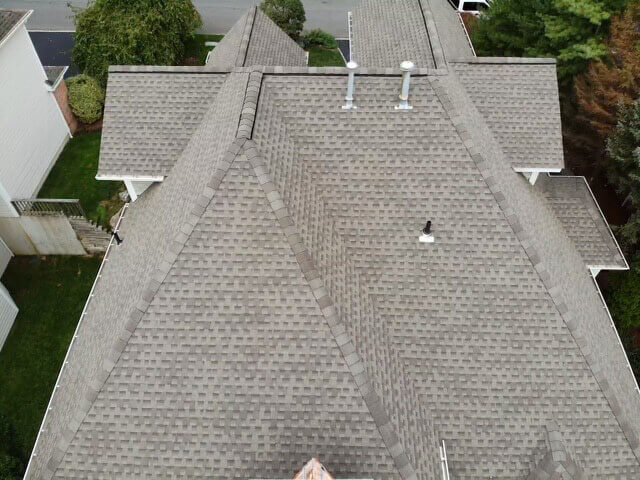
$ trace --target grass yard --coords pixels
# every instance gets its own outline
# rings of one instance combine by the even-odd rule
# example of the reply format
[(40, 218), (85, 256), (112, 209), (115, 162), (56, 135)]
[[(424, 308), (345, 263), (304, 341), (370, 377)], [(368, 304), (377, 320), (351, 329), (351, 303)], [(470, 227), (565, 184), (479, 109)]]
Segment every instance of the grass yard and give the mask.
[[(0, 418), (4, 424), (0, 424), (0, 459), (0, 478), (19, 478), (6, 472), (6, 459), (18, 456), (19, 469), (25, 468), (59, 370), (102, 258), (56, 256), (52, 257), (13, 257), (2, 279), (20, 310), (14, 325), (0, 354)], [(14, 442), (6, 441), (8, 436), (14, 437)], [(13, 434), (7, 435), (7, 430), (14, 430)]]
[(316, 67), (344, 67), (345, 63), (343, 57), (338, 49), (329, 49), (319, 46), (314, 46), (309, 51), (309, 66)]
[(69, 141), (46, 180), (38, 195), (39, 198), (75, 198), (79, 199), (87, 218), (106, 227), (111, 216), (115, 214), (122, 205), (117, 195), (124, 188), (122, 182), (108, 181), (99, 181), (94, 178), (97, 172), (101, 136), (101, 132), (92, 132), (78, 135)]
[(224, 35), (196, 34), (193, 39), (186, 43), (185, 48), (185, 54), (183, 64), (188, 65), (204, 65), (208, 53), (212, 48), (205, 45), (205, 42), (210, 41), (220, 42)]

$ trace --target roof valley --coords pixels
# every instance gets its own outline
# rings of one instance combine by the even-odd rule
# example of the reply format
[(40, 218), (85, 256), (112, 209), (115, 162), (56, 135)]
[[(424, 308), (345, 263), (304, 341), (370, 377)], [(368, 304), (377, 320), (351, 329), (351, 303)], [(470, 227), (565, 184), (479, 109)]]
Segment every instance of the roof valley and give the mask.
[(312, 257), (302, 239), (275, 184), (271, 178), (266, 160), (261, 156), (255, 143), (251, 140), (247, 142), (247, 157), (282, 228), (293, 252), (320, 308), (334, 339), (376, 425), (382, 439), (395, 463), (397, 469), (404, 480), (417, 480), (418, 477), (414, 468), (405, 452), (393, 425), (381, 401), (365, 368), (363, 360), (357, 352), (354, 343), (338, 313)]

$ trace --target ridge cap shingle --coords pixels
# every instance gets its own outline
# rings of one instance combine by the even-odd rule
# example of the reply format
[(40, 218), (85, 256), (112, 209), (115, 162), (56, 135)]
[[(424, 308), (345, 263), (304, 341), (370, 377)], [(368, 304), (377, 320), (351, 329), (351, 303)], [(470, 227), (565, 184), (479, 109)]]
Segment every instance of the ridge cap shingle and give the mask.
[(357, 352), (353, 341), (337, 311), (336, 307), (327, 290), (320, 274), (291, 217), (280, 193), (275, 186), (268, 171), (266, 160), (260, 153), (258, 145), (252, 140), (247, 140), (245, 146), (247, 158), (255, 173), (269, 203), (280, 223), (288, 243), (315, 298), (324, 318), (360, 393), (400, 476), (405, 480), (417, 480), (417, 474), (407, 455), (384, 406), (374, 388), (373, 383), (364, 366), (364, 361)]

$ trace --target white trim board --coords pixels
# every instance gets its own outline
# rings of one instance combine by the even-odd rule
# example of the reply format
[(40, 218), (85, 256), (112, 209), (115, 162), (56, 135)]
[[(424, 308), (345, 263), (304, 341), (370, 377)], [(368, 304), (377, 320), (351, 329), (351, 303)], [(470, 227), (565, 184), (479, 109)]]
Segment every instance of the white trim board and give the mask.
[(21, 19), (0, 41), (0, 47), (9, 40), (8, 39), (12, 37), (19, 28), (24, 25), (31, 15), (33, 14), (34, 10), (32, 9), (26, 12), (26, 13)]
[(95, 176), (95, 180), (117, 181), (130, 181), (153, 182), (163, 182), (165, 177), (163, 176), (142, 176), (120, 175), (98, 175)]

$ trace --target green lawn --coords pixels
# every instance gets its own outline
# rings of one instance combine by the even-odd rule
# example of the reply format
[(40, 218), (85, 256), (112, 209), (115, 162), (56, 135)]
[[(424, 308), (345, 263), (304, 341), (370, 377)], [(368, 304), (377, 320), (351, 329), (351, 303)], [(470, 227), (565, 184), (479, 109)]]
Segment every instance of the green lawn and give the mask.
[(314, 46), (309, 51), (309, 66), (316, 67), (329, 67), (333, 66), (338, 67), (344, 67), (345, 65), (344, 59), (338, 49), (328, 49), (318, 46)]
[(0, 478), (6, 478), (3, 474), (3, 457), (16, 456), (6, 438), (7, 429), (15, 428), (15, 443), (19, 451), (20, 463), (24, 463), (30, 454), (52, 390), (64, 357), (100, 264), (102, 258), (90, 257), (56, 257), (16, 257), (12, 259), (2, 279), (20, 310), (14, 325), (0, 354), (0, 440), (5, 439), (0, 442)]
[(219, 42), (223, 37), (223, 35), (197, 34), (194, 38), (186, 43), (185, 48), (185, 57), (183, 63), (189, 65), (204, 65), (205, 63), (207, 54), (213, 48), (205, 46), (205, 41), (212, 41)]
[(78, 135), (69, 141), (46, 180), (38, 195), (39, 198), (78, 198), (88, 218), (105, 226), (108, 224), (109, 219), (121, 206), (116, 195), (123, 187), (122, 182), (108, 181), (99, 181), (94, 178), (97, 172), (101, 136), (101, 132), (92, 132)]

